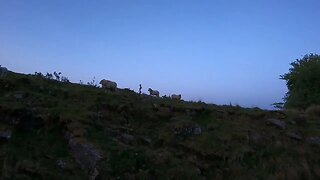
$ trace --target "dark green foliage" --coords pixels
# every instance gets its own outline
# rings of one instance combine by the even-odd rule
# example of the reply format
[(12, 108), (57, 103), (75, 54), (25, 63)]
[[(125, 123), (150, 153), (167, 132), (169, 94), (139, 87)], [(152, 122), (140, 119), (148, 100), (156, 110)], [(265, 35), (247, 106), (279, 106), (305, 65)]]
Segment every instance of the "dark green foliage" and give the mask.
[(291, 67), (288, 73), (281, 75), (281, 79), (285, 80), (288, 88), (288, 91), (284, 99), (286, 108), (300, 108), (304, 109), (311, 105), (316, 104), (320, 104), (320, 56), (316, 54), (308, 54), (310, 55), (305, 55), (302, 59), (298, 59), (291, 63)]

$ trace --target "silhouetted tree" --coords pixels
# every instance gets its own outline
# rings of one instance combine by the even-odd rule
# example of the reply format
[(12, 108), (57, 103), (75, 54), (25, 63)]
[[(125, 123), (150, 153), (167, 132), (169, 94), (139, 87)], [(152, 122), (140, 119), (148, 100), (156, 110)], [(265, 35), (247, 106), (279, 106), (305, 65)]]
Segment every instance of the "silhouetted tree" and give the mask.
[(289, 72), (285, 74), (280, 76), (280, 79), (285, 80), (288, 90), (284, 98), (285, 103), (284, 104), (284, 108), (299, 108), (304, 109), (311, 105), (316, 104), (320, 104), (320, 56), (316, 54), (307, 54), (302, 59), (298, 59), (290, 64), (292, 66), (289, 70)]

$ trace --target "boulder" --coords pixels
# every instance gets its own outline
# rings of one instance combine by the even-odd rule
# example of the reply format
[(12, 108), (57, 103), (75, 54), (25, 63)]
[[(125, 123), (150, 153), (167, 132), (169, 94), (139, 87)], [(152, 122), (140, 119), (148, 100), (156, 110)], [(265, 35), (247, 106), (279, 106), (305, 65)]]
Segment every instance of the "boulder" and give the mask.
[(320, 145), (320, 136), (314, 136), (312, 137), (308, 137), (306, 138), (306, 142), (312, 145)]
[(303, 138), (301, 134), (297, 132), (289, 132), (285, 134), (287, 135), (287, 136), (292, 139), (296, 140), (301, 141)]
[(148, 145), (148, 146), (152, 144), (152, 140), (151, 139), (147, 137), (141, 137), (143, 136), (139, 137), (138, 138), (138, 142), (143, 145)]
[(200, 127), (194, 127), (193, 129), (193, 133), (194, 135), (198, 135), (202, 134), (202, 128)]
[(3, 130), (5, 131), (0, 131), (0, 140), (3, 141), (9, 141), (7, 140), (11, 139), (12, 133), (10, 130)]
[(91, 144), (80, 138), (70, 138), (68, 144), (68, 146), (77, 163), (80, 165), (82, 169), (86, 171), (89, 176), (90, 177), (88, 178), (93, 180), (97, 177), (99, 173), (97, 169), (97, 163), (103, 158), (100, 152)]
[(272, 138), (270, 138), (267, 134), (263, 132), (253, 131), (249, 130), (248, 133), (248, 139), (249, 143), (251, 143), (259, 145), (267, 145), (271, 143), (272, 142)]
[(62, 169), (66, 169), (67, 167), (67, 162), (64, 160), (61, 159), (57, 160), (57, 165)]
[(266, 122), (267, 125), (271, 125), (277, 127), (279, 129), (283, 129), (281, 130), (285, 129), (286, 125), (286, 122), (282, 120), (276, 119), (268, 119)]
[(171, 119), (175, 119), (174, 120), (171, 127), (175, 135), (181, 136), (185, 136), (200, 135), (202, 134), (203, 130), (199, 125), (189, 120), (178, 120), (181, 118), (176, 117)]
[(120, 141), (126, 144), (133, 144), (133, 143), (135, 139), (136, 138), (132, 135), (128, 134), (122, 134), (119, 138)]

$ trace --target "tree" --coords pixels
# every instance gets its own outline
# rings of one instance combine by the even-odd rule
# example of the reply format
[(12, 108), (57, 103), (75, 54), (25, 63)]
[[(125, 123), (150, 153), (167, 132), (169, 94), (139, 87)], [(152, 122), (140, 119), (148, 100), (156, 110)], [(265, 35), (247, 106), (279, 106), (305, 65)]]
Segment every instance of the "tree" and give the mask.
[(280, 79), (285, 80), (288, 90), (284, 98), (284, 108), (295, 108), (304, 109), (311, 105), (320, 104), (320, 55), (314, 54), (306, 54), (302, 59), (298, 59), (290, 64), (292, 66), (289, 70), (289, 72), (285, 74), (280, 76)]

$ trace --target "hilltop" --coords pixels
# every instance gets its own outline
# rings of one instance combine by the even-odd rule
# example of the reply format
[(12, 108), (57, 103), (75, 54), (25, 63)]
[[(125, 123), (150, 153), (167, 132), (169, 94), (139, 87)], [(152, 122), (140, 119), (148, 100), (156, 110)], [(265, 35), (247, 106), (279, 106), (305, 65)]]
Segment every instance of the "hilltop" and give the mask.
[(11, 72), (0, 81), (0, 179), (316, 179), (320, 178), (320, 157), (319, 153), (320, 143), (320, 118), (293, 111), (269, 111), (256, 108), (243, 108), (239, 106), (221, 106), (199, 102), (175, 101), (168, 98), (158, 98), (145, 95), (140, 95), (128, 89), (119, 89), (115, 92), (106, 92), (102, 89), (96, 87), (52, 80), (33, 75), (28, 75)]

